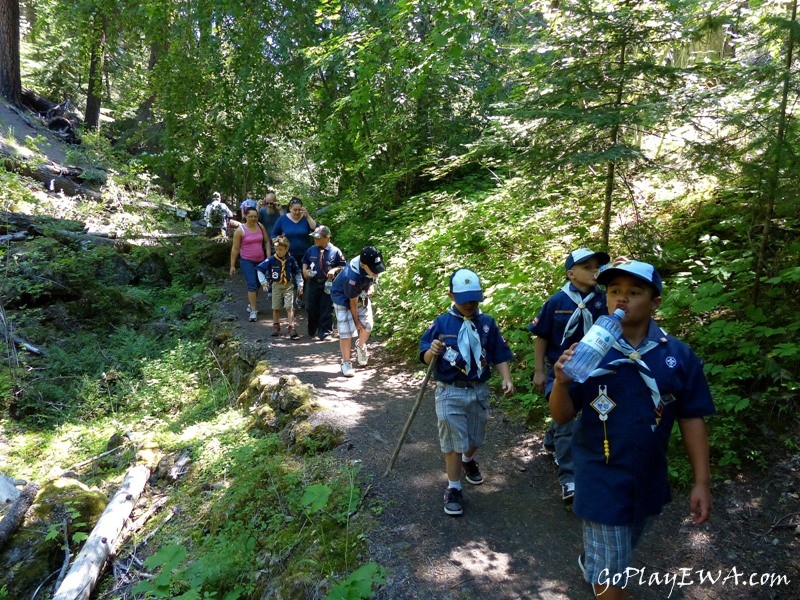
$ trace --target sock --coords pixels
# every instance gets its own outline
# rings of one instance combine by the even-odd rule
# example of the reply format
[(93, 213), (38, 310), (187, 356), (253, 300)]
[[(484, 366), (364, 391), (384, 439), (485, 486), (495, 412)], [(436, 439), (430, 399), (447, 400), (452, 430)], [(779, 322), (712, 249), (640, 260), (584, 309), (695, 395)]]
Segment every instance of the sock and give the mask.
[(453, 488), (458, 490), (462, 490), (461, 480), (456, 481), (452, 481), (448, 480), (448, 488)]
[(470, 457), (465, 457), (467, 456), (462, 455), (462, 463), (466, 463), (473, 462), (474, 460), (474, 455)]

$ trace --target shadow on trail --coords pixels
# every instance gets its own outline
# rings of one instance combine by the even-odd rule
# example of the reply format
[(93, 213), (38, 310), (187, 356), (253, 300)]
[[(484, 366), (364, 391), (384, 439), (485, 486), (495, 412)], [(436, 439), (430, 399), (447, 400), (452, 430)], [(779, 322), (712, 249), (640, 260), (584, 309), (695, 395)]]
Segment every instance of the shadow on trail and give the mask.
[[(302, 310), (297, 324), (301, 339), (270, 338), (271, 320), (247, 323), (243, 291), (233, 282), (227, 286), (235, 300), (224, 308), (239, 316), (235, 326), (243, 340), (271, 340), (267, 358), (277, 374), (290, 372), (314, 387), (321, 410), (318, 417), (344, 429), (346, 441), (333, 452), (341, 458), (361, 466), (370, 488), (366, 503), (378, 514), (379, 527), (368, 534), (369, 553), (361, 562), (372, 560), (388, 569), (388, 581), (375, 596), (380, 600), (518, 599), (579, 600), (594, 598), (590, 587), (582, 579), (576, 563), (582, 547), (580, 520), (562, 504), (553, 460), (542, 450), (540, 432), (532, 433), (495, 410), (490, 418), (486, 444), (476, 456), (486, 481), (480, 487), (465, 483), (465, 515), (453, 518), (443, 513), (443, 497), (446, 481), (443, 461), (438, 445), (432, 383), (430, 385), (393, 470), (386, 478), (384, 472), (417, 395), (424, 369), (411, 358), (401, 365), (372, 340), (369, 366), (357, 368), (353, 379), (340, 376), (338, 338), (320, 343), (309, 338)], [(793, 598), (793, 590), (748, 589), (698, 583), (696, 576), (690, 585), (675, 585), (682, 569), (730, 569), (733, 565), (747, 572), (745, 546), (737, 550), (732, 512), (718, 509), (708, 526), (694, 527), (687, 522), (686, 492), (674, 491), (674, 499), (648, 533), (635, 553), (635, 567), (646, 576), (643, 582), (630, 581), (631, 598), (652, 599)], [(715, 491), (718, 508), (727, 502), (724, 489)]]

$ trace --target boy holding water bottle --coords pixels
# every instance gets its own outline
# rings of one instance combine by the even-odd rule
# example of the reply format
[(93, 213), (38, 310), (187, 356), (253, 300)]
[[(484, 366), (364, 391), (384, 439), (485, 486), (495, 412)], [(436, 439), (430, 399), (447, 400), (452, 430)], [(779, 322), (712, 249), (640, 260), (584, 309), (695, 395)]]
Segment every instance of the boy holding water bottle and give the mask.
[(596, 279), (606, 290), (608, 312), (623, 308), (622, 335), (584, 383), (573, 382), (564, 371), (564, 365), (572, 356), (575, 345), (565, 351), (555, 364), (555, 380), (549, 399), (551, 414), (557, 423), (567, 423), (579, 414), (573, 429), (573, 451), (576, 487), (573, 510), (583, 521), (584, 552), (578, 558), (584, 577), (605, 600), (627, 598), (625, 573), (632, 561), (632, 552), (646, 527), (671, 498), (668, 484), (666, 451), (673, 423), (677, 420), (694, 474), (694, 485), (689, 496), (689, 508), (693, 521), (699, 524), (709, 519), (711, 505), (709, 451), (704, 419), (715, 411), (701, 361), (687, 345), (661, 330), (652, 317), (661, 302), (662, 283), (660, 275), (652, 265), (637, 261), (622, 261), (600, 271)]

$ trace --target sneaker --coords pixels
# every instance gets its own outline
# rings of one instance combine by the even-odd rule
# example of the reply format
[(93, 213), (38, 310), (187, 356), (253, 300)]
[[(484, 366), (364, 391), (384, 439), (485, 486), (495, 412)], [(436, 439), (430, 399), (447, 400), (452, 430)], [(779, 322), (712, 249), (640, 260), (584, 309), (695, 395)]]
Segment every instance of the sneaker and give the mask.
[(466, 481), (474, 485), (479, 485), (483, 483), (484, 479), (479, 469), (478, 465), (476, 461), (473, 460), (468, 462), (461, 462), (465, 473), (465, 477)]
[(586, 579), (585, 555), (586, 554), (582, 553), (581, 553), (578, 557), (578, 565), (580, 569), (584, 579)]
[(566, 504), (571, 504), (574, 498), (575, 488), (574, 482), (569, 482), (562, 485), (562, 499)]
[(355, 372), (350, 361), (346, 361), (341, 363), (341, 370), (342, 374), (346, 377), (354, 377)]
[(280, 335), (280, 323), (273, 323), (273, 330), (271, 334), (272, 338)]
[(257, 319), (257, 310), (249, 310), (249, 321), (251, 322), (255, 322)]
[(296, 339), (300, 337), (300, 336), (296, 330), (296, 326), (289, 326), (288, 331), (289, 331), (289, 335), (291, 339)]
[(444, 495), (444, 512), (449, 515), (454, 516), (458, 516), (463, 514), (462, 501), (463, 503), (463, 492), (457, 489), (448, 487)]
[(369, 356), (366, 346), (363, 346), (357, 343), (355, 344), (357, 359), (357, 363), (361, 366), (366, 366), (368, 362)]

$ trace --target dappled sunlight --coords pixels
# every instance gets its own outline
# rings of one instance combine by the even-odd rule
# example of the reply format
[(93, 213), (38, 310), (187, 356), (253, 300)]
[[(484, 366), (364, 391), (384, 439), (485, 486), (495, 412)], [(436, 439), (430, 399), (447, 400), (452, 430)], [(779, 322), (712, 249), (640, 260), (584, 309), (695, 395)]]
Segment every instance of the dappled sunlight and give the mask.
[(449, 560), (466, 572), (473, 576), (489, 577), (499, 580), (507, 579), (512, 572), (511, 567), (513, 559), (510, 555), (493, 550), (485, 540), (478, 540), (457, 548), (450, 553)]
[(184, 429), (180, 434), (176, 436), (176, 439), (184, 443), (196, 442), (201, 441), (233, 431), (240, 431), (246, 428), (249, 421), (248, 417), (238, 410), (234, 409), (229, 409), (228, 411), (220, 413), (212, 419), (191, 425)]

